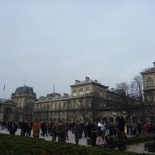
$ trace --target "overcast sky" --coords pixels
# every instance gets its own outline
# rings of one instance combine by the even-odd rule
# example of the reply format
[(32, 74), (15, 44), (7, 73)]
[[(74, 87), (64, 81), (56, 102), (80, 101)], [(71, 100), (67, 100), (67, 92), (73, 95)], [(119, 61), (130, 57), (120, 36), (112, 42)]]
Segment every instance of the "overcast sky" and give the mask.
[[(55, 92), (63, 94), (64, 93), (71, 94), (70, 85), (74, 84), (76, 79), (83, 81), (87, 76), (94, 80), (98, 80), (102, 84), (114, 88), (118, 83), (125, 82), (130, 83), (134, 77), (146, 68), (153, 67), (153, 63), (155, 59), (155, 0), (82, 0), (1, 0), (0, 3), (0, 85), (1, 89), (0, 98), (10, 98), (12, 93), (15, 92), (16, 88), (24, 85), (26, 80), (26, 85), (32, 87), (36, 93), (37, 97), (44, 96), (53, 92), (53, 87), (55, 84)], [(5, 84), (5, 92), (3, 89)]]

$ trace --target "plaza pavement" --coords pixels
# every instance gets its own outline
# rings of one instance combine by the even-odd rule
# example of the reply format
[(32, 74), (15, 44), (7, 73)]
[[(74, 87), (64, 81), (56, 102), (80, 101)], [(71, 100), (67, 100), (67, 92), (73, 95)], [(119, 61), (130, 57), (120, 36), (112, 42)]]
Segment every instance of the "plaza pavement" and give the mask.
[[(139, 144), (132, 145), (128, 145), (127, 147), (127, 151), (131, 152), (144, 153), (155, 154), (153, 153), (149, 153), (149, 152), (144, 150), (144, 143), (137, 143)], [(68, 143), (72, 143), (75, 144), (75, 141), (74, 134), (70, 132), (68, 132), (69, 139), (65, 141)], [(79, 141), (79, 145), (87, 145), (87, 141), (86, 138), (82, 137)], [(39, 137), (48, 141), (51, 141), (52, 139), (52, 137), (51, 136), (43, 137), (41, 136)], [(0, 133), (8, 134), (10, 133), (6, 130), (8, 129), (6, 129), (1, 130), (0, 128)], [(15, 135), (20, 135), (20, 131), (22, 130), (18, 129)]]

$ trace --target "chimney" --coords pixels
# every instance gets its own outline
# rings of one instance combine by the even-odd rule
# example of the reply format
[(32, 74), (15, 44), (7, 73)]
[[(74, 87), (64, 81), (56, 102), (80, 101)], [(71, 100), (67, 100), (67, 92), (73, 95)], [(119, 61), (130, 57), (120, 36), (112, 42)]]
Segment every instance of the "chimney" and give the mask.
[(82, 81), (76, 80), (75, 79), (75, 84), (80, 83)]
[(113, 88), (111, 88), (111, 91), (114, 92), (116, 90)]
[(64, 97), (68, 97), (68, 94), (66, 93), (64, 93)]
[(85, 77), (86, 81), (89, 81), (91, 79), (89, 77)]
[(154, 66), (155, 69), (155, 62), (153, 62)]

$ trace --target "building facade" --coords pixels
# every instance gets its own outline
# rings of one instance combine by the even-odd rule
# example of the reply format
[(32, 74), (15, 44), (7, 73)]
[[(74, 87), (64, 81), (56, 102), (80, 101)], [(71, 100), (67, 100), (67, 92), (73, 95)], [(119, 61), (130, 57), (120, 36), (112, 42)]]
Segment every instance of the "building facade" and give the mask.
[(9, 100), (5, 99), (0, 99), (0, 120), (5, 120), (10, 121), (15, 119), (15, 115), (16, 111), (15, 112), (16, 107), (16, 103), (15, 103), (11, 100), (7, 99)]
[(4, 99), (0, 99), (0, 120), (10, 121), (13, 120), (19, 121), (26, 120), (28, 121), (33, 120), (33, 112), (34, 102), (36, 102), (36, 92), (35, 94), (32, 87), (25, 86), (21, 86), (21, 87), (16, 88), (15, 92), (11, 94), (11, 99), (8, 100)]
[[(57, 121), (61, 119), (62, 120), (66, 122), (71, 122), (77, 120), (77, 119), (83, 121), (81, 122), (94, 121), (109, 121), (114, 122), (117, 118), (119, 115), (123, 115), (129, 120), (133, 120), (132, 118), (136, 116), (137, 113), (140, 113), (140, 105), (138, 101), (132, 99), (132, 100), (128, 98), (129, 101), (132, 102), (132, 106), (122, 106), (116, 98), (120, 98), (120, 96), (117, 92), (109, 90), (109, 87), (103, 85), (96, 80), (93, 80), (86, 76), (84, 81), (75, 80), (75, 84), (71, 85), (71, 95), (65, 94), (62, 97), (60, 94), (56, 93), (49, 94), (45, 97), (41, 97), (38, 101), (34, 103), (33, 117), (40, 120), (44, 120)], [(127, 109), (129, 109), (130, 107), (130, 113), (132, 112), (133, 113), (128, 116)], [(141, 119), (140, 118), (139, 114), (137, 119)]]
[(144, 99), (145, 101), (144, 100), (145, 106), (145, 114), (149, 119), (147, 120), (151, 120), (150, 119), (154, 121), (155, 121), (155, 62), (153, 62), (154, 66), (145, 70), (146, 71), (141, 72), (141, 73), (143, 80), (143, 85)]
[[(0, 119), (3, 119), (7, 121), (14, 120), (20, 120), (18, 121), (26, 120), (30, 120), (34, 121), (36, 119), (41, 120), (57, 121), (61, 119), (66, 122), (72, 122), (76, 120), (81, 120), (82, 122), (93, 121), (104, 121), (106, 120), (112, 122), (116, 121), (119, 115), (124, 115), (127, 122), (141, 122), (143, 117), (146, 116), (148, 123), (155, 118), (155, 76), (155, 62), (154, 66), (142, 72), (141, 73), (143, 80), (144, 101), (141, 103), (135, 98), (125, 95), (120, 91), (112, 89), (110, 90), (108, 86), (103, 85), (96, 80), (93, 80), (86, 76), (83, 81), (75, 80), (75, 83), (70, 86), (71, 90), (70, 94), (64, 93), (61, 97), (61, 94), (55, 92), (42, 96), (38, 99), (32, 88), (27, 86), (18, 87), (15, 91), (11, 96), (11, 100), (0, 100)], [(145, 116), (142, 112), (143, 108), (145, 111)]]

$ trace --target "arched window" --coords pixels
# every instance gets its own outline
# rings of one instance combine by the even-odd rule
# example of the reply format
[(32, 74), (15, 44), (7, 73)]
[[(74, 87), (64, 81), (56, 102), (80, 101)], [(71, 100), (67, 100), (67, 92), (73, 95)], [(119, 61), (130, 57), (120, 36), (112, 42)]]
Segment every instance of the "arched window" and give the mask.
[(152, 86), (153, 86), (153, 79), (150, 77), (149, 76), (146, 80), (146, 83), (147, 87)]
[(86, 90), (86, 94), (89, 94), (90, 92), (90, 87), (87, 87)]
[(77, 96), (77, 92), (75, 88), (73, 91), (73, 96)]
[(83, 88), (80, 88), (79, 93), (80, 96), (84, 95), (83, 94)]

